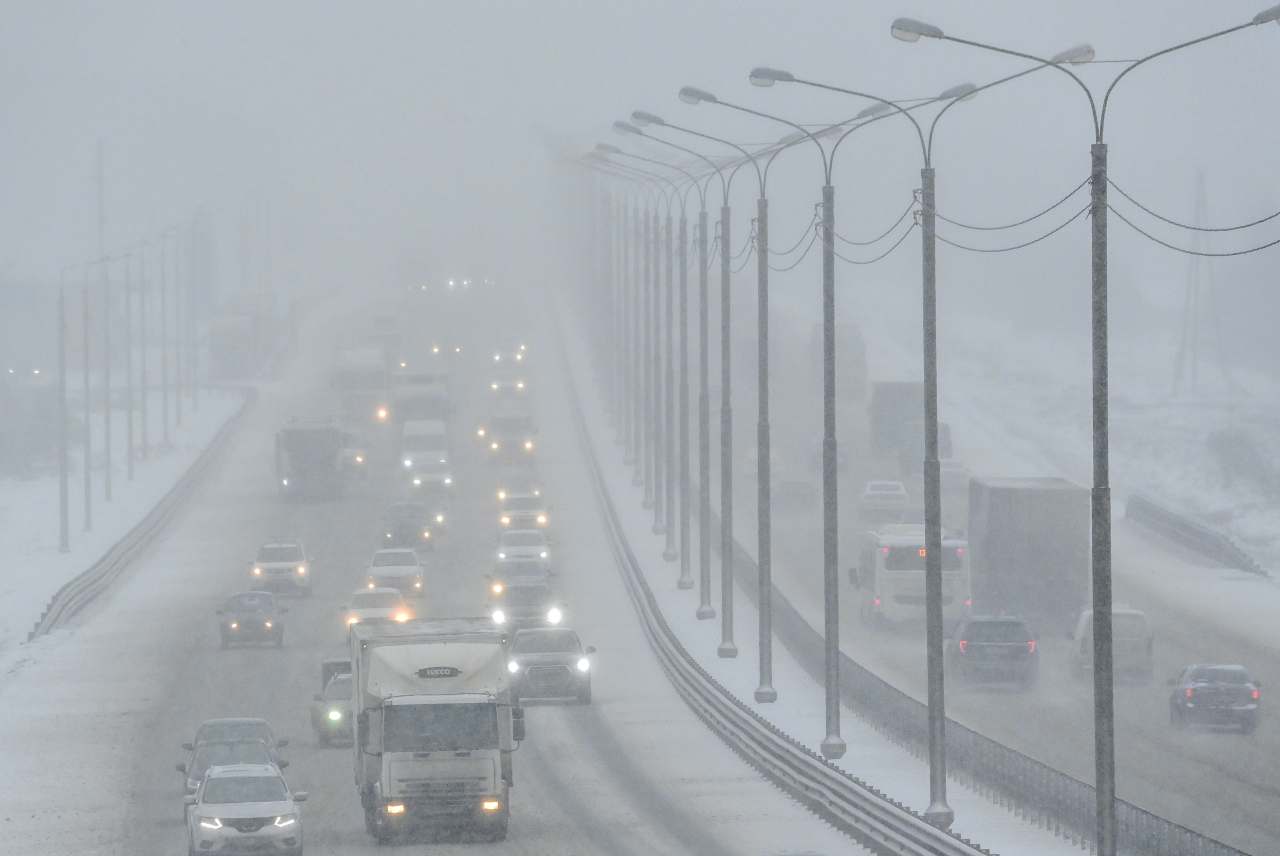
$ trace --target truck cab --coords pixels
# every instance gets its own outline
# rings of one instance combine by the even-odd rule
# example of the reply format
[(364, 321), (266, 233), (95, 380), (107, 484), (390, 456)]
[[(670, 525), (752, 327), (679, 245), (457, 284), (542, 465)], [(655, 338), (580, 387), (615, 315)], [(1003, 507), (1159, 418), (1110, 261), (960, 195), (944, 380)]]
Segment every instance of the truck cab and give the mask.
[(487, 619), (442, 619), (379, 627), (352, 626), (352, 645), (355, 783), (364, 809), (367, 830), (379, 841), (386, 841), (400, 833), (427, 827), (468, 827), (492, 841), (505, 838), (509, 815), (509, 791), (513, 783), (512, 753), (524, 736), (523, 712), (509, 694), (509, 634), (495, 630)]

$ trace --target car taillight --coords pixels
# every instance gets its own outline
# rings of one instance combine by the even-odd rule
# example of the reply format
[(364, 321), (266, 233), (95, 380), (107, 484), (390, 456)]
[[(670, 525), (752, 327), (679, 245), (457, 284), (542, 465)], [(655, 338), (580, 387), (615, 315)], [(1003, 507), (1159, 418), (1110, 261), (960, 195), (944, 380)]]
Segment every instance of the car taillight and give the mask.
[(967, 608), (971, 608), (973, 604), (972, 597), (964, 600), (964, 606)]
[(1033, 639), (1027, 641), (1027, 646), (1029, 654), (1034, 655), (1037, 649), (1037, 641)]
[(1188, 687), (1184, 690), (1184, 695), (1186, 699), (1192, 699), (1194, 696), (1194, 688)]
[(1256, 688), (1251, 691), (1251, 698), (1256, 701), (1260, 699), (1260, 690)]
[(873, 599), (873, 605), (877, 608), (881, 606), (881, 600), (878, 596)]
[(958, 641), (957, 645), (960, 653), (963, 654), (967, 652), (968, 641), (963, 639)]

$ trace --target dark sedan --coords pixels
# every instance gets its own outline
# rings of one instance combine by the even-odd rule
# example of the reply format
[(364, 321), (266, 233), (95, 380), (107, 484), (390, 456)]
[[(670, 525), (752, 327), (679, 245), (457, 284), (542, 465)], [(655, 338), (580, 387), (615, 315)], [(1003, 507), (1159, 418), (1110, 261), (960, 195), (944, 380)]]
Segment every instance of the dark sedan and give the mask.
[(288, 612), (288, 608), (279, 605), (274, 593), (263, 591), (251, 591), (233, 595), (216, 611), (219, 621), (219, 631), (221, 647), (226, 648), (233, 644), (262, 643), (272, 643), (277, 647), (282, 647), (284, 639), (284, 623), (280, 616)]
[(982, 682), (1010, 682), (1026, 687), (1034, 685), (1039, 676), (1038, 641), (1024, 621), (1018, 618), (1001, 616), (993, 617), (976, 616), (963, 620), (957, 625), (954, 635), (946, 644), (945, 657), (948, 673), (960, 679)]
[(512, 677), (512, 692), (519, 699), (574, 699), (583, 704), (591, 704), (591, 655), (595, 653), (595, 647), (583, 647), (578, 636), (573, 630), (557, 628), (521, 629), (513, 637), (509, 667)]
[(1244, 734), (1252, 733), (1257, 727), (1261, 696), (1261, 685), (1243, 666), (1197, 664), (1186, 667), (1180, 675), (1168, 682), (1172, 689), (1169, 702), (1171, 723), (1180, 728), (1192, 724), (1237, 726)]

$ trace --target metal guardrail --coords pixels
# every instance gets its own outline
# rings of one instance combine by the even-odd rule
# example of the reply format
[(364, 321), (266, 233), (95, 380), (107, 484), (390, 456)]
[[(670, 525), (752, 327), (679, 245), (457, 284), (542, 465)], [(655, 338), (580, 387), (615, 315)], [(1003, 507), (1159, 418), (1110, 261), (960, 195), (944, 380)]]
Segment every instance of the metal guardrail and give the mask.
[(991, 856), (991, 852), (956, 834), (933, 827), (922, 816), (822, 758), (751, 709), (711, 676), (685, 649), (663, 615), (628, 542), (601, 472), (562, 345), (561, 356), (577, 423), (592, 475), (593, 486), (608, 526), (612, 548), (626, 586), (651, 647), (673, 686), (700, 719), (740, 757), (801, 803), (878, 854), (901, 856)]
[(63, 585), (53, 596), (27, 638), (28, 642), (63, 625), (110, 587), (134, 558), (149, 545), (194, 488), (200, 477), (209, 467), (228, 437), (257, 397), (257, 389), (246, 386), (243, 390), (244, 397), (236, 413), (223, 424), (209, 444), (147, 515), (90, 567)]
[(1134, 494), (1129, 497), (1126, 506), (1125, 517), (1134, 522), (1192, 552), (1230, 568), (1235, 568), (1263, 576), (1269, 576), (1268, 572), (1227, 535), (1186, 515), (1173, 510), (1144, 495)]

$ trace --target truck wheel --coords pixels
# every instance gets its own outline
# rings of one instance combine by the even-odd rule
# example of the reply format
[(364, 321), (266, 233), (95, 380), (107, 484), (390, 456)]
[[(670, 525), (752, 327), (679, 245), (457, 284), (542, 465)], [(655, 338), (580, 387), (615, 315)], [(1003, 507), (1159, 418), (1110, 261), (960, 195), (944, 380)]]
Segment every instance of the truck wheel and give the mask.
[(577, 698), (578, 703), (584, 705), (590, 705), (592, 700), (592, 693), (590, 683), (584, 689), (579, 691)]
[(322, 747), (328, 747), (331, 743), (330, 734), (322, 729), (318, 731), (317, 736), (318, 744)]
[(508, 832), (508, 816), (504, 815), (501, 821), (486, 829), (481, 838), (486, 841), (493, 842), (503, 841), (507, 838)]
[(1180, 730), (1185, 729), (1187, 724), (1184, 716), (1181, 710), (1172, 704), (1170, 707), (1170, 724)]
[(276, 636), (274, 642), (275, 647), (282, 648), (284, 643), (284, 634), (282, 629)]

